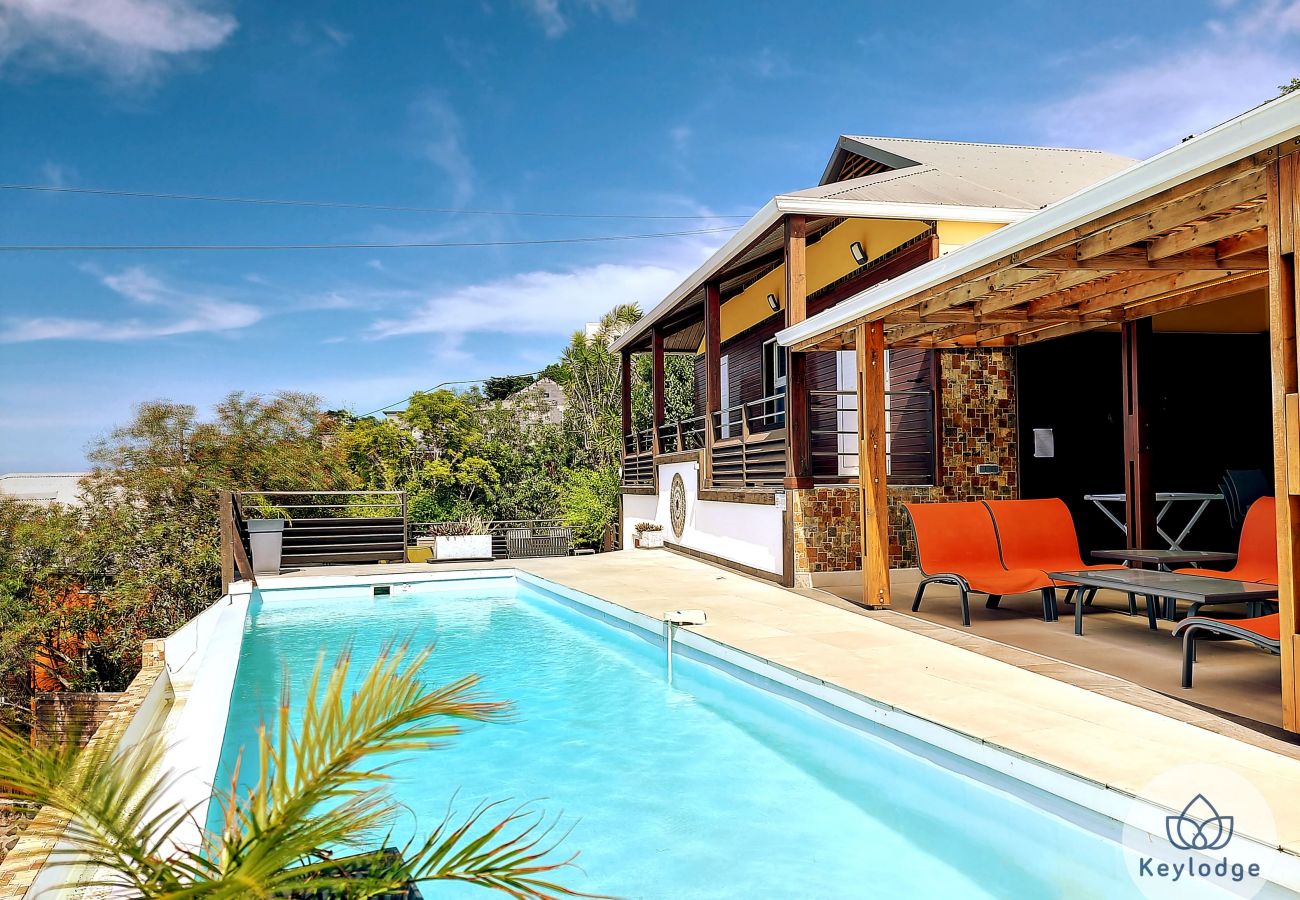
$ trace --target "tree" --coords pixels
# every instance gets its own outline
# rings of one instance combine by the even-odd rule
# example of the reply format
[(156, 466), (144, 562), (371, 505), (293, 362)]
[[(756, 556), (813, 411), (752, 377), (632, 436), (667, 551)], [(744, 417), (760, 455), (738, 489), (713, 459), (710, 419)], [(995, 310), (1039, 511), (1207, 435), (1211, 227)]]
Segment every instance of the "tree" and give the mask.
[(614, 339), (642, 317), (636, 304), (618, 305), (602, 317), (594, 334), (589, 336), (583, 331), (575, 332), (563, 353), (561, 362), (566, 371), (565, 393), (567, 403), (564, 428), (574, 443), (579, 461), (596, 469), (618, 464), (622, 450), (621, 395), (621, 359), (609, 348)]
[[(693, 417), (696, 413), (695, 400), (695, 356), (686, 354), (671, 354), (664, 357), (664, 383), (665, 422), (672, 423)], [(634, 359), (632, 401), (633, 418), (632, 427), (636, 432), (652, 428), (653, 419), (652, 374), (653, 361), (649, 354), (640, 354)]]
[[(219, 898), (321, 896), (364, 898), (396, 894), (412, 883), (443, 880), (480, 885), (520, 898), (583, 896), (550, 880), (574, 860), (555, 857), (556, 844), (540, 816), (520, 809), (500, 816), (496, 803), (480, 806), (464, 819), (447, 818), (396, 857), (375, 852), (402, 809), (386, 789), (385, 754), (431, 749), (460, 732), (462, 722), (498, 722), (509, 707), (478, 696), (476, 675), (430, 691), (418, 676), (429, 654), (398, 647), (381, 654), (357, 686), (349, 684), (349, 657), (345, 652), (326, 674), (322, 658), (311, 678), (298, 732), (291, 732), (289, 687), (284, 687), (278, 720), (259, 731), (256, 773), (247, 789), (235, 785), (214, 797), (225, 814), (220, 834), (207, 834), (204, 846), (191, 849), (176, 838), (194, 821), (187, 806), (165, 800), (173, 776), (162, 771), (164, 743), (158, 735), (119, 753), (109, 745), (33, 747), (25, 736), (0, 730), (0, 782), (47, 809), (29, 825), (29, 834), (64, 842), (111, 875), (107, 880), (86, 886), (124, 890), (138, 898)], [(329, 854), (341, 850), (362, 853), (351, 865)], [(60, 856), (70, 869), (78, 859)]]
[(1292, 77), (1288, 83), (1279, 86), (1279, 90), (1282, 95), (1285, 95), (1300, 90), (1300, 77)]
[(488, 401), (498, 401), (503, 400), (520, 390), (534, 383), (534, 376), (528, 375), (514, 375), (510, 376), (487, 378), (483, 385), (483, 393)]
[(193, 406), (159, 401), (142, 404), (131, 421), (96, 444), (90, 455), (96, 467), (83, 482), (83, 508), (74, 512), (0, 503), (0, 543), (11, 550), (0, 549), (0, 668), (6, 700), (12, 703), (29, 689), (28, 674), (35, 664), (37, 682), (73, 691), (122, 690), (138, 668), (142, 638), (169, 634), (214, 601), (220, 591), (219, 493), (223, 490), (342, 490), (356, 486), (343, 445), (333, 437), (338, 423), (322, 414), (314, 396), (285, 392), (268, 398), (233, 393), (217, 406), (212, 420), (201, 420)]
[(580, 545), (600, 547), (610, 526), (614, 523), (618, 509), (620, 487), (618, 467), (605, 466), (597, 469), (584, 468), (575, 470), (569, 473), (560, 490), (560, 499), (564, 523), (572, 528), (575, 542)]

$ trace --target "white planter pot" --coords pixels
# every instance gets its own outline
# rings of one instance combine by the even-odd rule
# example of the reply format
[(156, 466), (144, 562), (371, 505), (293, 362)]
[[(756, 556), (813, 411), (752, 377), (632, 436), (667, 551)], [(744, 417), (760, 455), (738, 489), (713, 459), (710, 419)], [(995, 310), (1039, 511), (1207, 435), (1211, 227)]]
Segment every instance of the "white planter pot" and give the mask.
[(435, 539), (435, 558), (439, 560), (472, 559), (492, 559), (492, 535), (463, 535), (446, 537), (440, 536)]
[(279, 574), (281, 566), (283, 531), (286, 523), (284, 519), (248, 519), (246, 524), (250, 540), (253, 570), (255, 575), (274, 575)]
[(664, 539), (662, 531), (645, 531), (640, 534), (638, 545), (642, 549), (649, 549), (662, 548)]

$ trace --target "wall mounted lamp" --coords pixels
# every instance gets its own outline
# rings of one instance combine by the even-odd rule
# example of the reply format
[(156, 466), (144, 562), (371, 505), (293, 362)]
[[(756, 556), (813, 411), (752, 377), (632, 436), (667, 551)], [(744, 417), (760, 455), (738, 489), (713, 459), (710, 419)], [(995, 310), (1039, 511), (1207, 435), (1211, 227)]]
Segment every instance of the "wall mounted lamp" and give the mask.
[(780, 305), (777, 296), (773, 293), (769, 293), (766, 298), (769, 306), (774, 312), (780, 310)]
[(868, 262), (868, 257), (861, 241), (855, 241), (850, 244), (850, 251), (854, 260), (859, 266), (864, 265)]

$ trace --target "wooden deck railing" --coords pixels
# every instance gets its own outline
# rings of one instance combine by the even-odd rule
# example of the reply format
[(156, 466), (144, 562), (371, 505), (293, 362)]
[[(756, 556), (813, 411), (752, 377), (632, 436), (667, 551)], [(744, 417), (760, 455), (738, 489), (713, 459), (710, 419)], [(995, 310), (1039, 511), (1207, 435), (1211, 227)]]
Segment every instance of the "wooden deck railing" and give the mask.
[[(925, 485), (934, 483), (936, 463), (936, 429), (933, 391), (886, 391), (886, 466), (888, 484), (897, 485)], [(857, 482), (858, 456), (857, 393), (853, 391), (814, 390), (809, 392), (809, 413), (812, 472), (818, 482)]]
[(712, 485), (720, 487), (778, 487), (784, 482), (786, 471), (785, 448), (786, 440), (784, 395), (778, 394), (717, 411), (712, 424), (714, 429), (711, 465)]

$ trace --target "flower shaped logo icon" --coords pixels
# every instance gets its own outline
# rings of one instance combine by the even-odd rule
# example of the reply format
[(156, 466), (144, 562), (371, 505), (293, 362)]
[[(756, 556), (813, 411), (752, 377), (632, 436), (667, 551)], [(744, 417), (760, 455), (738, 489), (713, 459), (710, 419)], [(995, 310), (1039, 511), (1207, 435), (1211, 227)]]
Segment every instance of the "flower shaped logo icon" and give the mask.
[(1179, 815), (1166, 816), (1166, 833), (1171, 844), (1180, 850), (1216, 850), (1225, 847), (1232, 838), (1234, 826), (1234, 816), (1221, 816), (1212, 804), (1201, 794), (1196, 794)]

